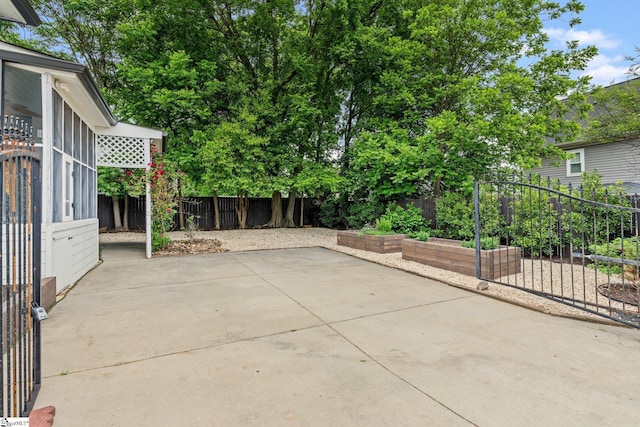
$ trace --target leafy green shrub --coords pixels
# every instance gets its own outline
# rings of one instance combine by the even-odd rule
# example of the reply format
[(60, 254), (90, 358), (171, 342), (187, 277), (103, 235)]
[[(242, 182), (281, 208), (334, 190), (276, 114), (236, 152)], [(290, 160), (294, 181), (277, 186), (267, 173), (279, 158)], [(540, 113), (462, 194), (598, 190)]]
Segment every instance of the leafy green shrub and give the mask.
[(412, 205), (408, 205), (405, 209), (394, 203), (388, 205), (385, 212), (381, 217), (381, 219), (389, 220), (393, 226), (393, 231), (404, 234), (411, 234), (419, 232), (426, 229), (427, 223), (422, 214), (422, 210)]
[[(475, 210), (473, 200), (473, 194), (466, 191), (447, 193), (436, 200), (437, 233), (441, 237), (458, 240), (467, 240), (475, 238)], [(482, 237), (500, 237), (504, 225), (504, 219), (500, 212), (500, 201), (497, 194), (491, 191), (483, 191), (480, 202), (480, 216)]]
[[(607, 243), (589, 245), (590, 252), (599, 256), (635, 261), (639, 260), (640, 243), (637, 236), (630, 238), (617, 238)], [(625, 278), (636, 281), (638, 280), (638, 268), (637, 266), (596, 259), (593, 264), (588, 265), (602, 272), (612, 274), (621, 274), (624, 272)]]
[(167, 161), (158, 153), (154, 153), (152, 161), (149, 168), (146, 173), (150, 188), (152, 202), (151, 206), (152, 216), (152, 250), (160, 250), (168, 246), (171, 240), (166, 233), (170, 231), (173, 226), (173, 220), (174, 216), (177, 211), (177, 182), (183, 173), (176, 169), (176, 165)]
[(158, 251), (163, 249), (171, 243), (171, 239), (165, 234), (159, 231), (153, 230), (152, 233), (152, 251)]
[[(513, 219), (507, 229), (512, 240), (511, 244), (518, 246), (533, 256), (550, 255), (562, 244), (561, 231), (559, 227), (559, 213), (552, 193), (532, 187), (523, 187), (522, 194), (511, 201), (510, 205), (513, 215)], [(538, 176), (531, 179), (531, 185), (545, 187)]]
[(320, 207), (319, 219), (323, 225), (329, 228), (337, 228), (345, 226), (344, 217), (339, 213), (340, 201), (339, 197), (335, 197), (331, 196), (322, 203)]
[(327, 198), (321, 206), (320, 211), (319, 218), (322, 224), (330, 228), (341, 228), (362, 229), (366, 224), (371, 224), (384, 213), (384, 203), (374, 198), (368, 198), (364, 196), (361, 198), (356, 195), (343, 194)]
[(194, 217), (195, 216), (191, 214), (187, 214), (186, 221), (184, 229), (185, 237), (191, 242), (192, 242), (196, 239), (196, 235), (199, 230), (199, 228), (196, 223)]
[(391, 220), (386, 218), (380, 218), (376, 220), (376, 227), (375, 227), (378, 232), (385, 233), (391, 233), (393, 230), (393, 225)]
[(493, 250), (499, 248), (500, 244), (499, 239), (495, 237), (489, 237), (485, 238), (481, 238), (481, 248), (485, 250)]
[[(617, 237), (625, 231), (630, 231), (631, 225), (631, 213), (618, 209), (576, 201), (567, 200), (563, 200), (563, 210), (571, 213), (563, 215), (562, 222), (563, 228), (566, 233), (565, 242), (571, 241), (575, 248), (605, 242)], [(582, 189), (576, 188), (571, 191), (573, 196), (604, 204), (629, 207), (631, 203), (626, 196), (626, 189), (620, 184), (604, 186), (601, 181), (601, 175), (596, 171), (582, 173), (581, 183)], [(628, 227), (623, 230), (621, 226)], [(583, 239), (586, 244), (582, 245)]]
[(425, 242), (429, 240), (430, 236), (430, 231), (425, 229), (408, 235), (412, 238), (414, 238), (420, 241), (424, 241)]
[[(481, 239), (481, 249), (486, 250), (491, 250), (499, 248), (499, 239), (496, 237), (485, 237)], [(471, 248), (476, 249), (476, 244), (475, 240), (466, 240), (461, 242), (461, 246), (467, 248)]]
[(361, 229), (360, 234), (373, 235), (387, 235), (394, 234), (392, 223), (387, 219), (380, 218), (376, 220), (375, 228), (371, 228), (370, 226), (366, 225)]
[(445, 238), (460, 240), (467, 240), (475, 237), (475, 228), (473, 199), (471, 196), (456, 192), (451, 192), (445, 194), (436, 200), (436, 218), (438, 235)]

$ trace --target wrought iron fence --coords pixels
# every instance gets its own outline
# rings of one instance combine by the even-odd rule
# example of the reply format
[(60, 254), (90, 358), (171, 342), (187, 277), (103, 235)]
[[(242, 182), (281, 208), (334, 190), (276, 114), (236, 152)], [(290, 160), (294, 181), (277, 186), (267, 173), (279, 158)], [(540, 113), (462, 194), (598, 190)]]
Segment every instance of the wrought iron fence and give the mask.
[(33, 138), (26, 124), (16, 118), (5, 118), (2, 139), (0, 143), (0, 201), (1, 217), (0, 244), (2, 273), (0, 295), (1, 306), (0, 319), (1, 340), (0, 380), (2, 379), (0, 417), (24, 417), (31, 409), (40, 386), (40, 325), (32, 319), (32, 305), (40, 302), (40, 250), (41, 198), (40, 161), (33, 144)]
[[(482, 279), (523, 290), (640, 329), (640, 249), (639, 228), (640, 210), (637, 196), (629, 197), (618, 187), (574, 187), (534, 176), (498, 175), (476, 183), (475, 190), (477, 276)], [(488, 273), (500, 268), (499, 278)]]

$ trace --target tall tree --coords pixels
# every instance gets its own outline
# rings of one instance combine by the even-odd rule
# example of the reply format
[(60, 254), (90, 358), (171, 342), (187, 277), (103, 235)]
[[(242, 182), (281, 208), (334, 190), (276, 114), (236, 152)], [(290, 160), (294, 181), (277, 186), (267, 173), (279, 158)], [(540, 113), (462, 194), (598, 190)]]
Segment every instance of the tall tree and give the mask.
[[(381, 22), (377, 22), (375, 31), (364, 32), (359, 41), (370, 50), (379, 51), (379, 73), (371, 75), (377, 79), (371, 84), (372, 113), (366, 117), (361, 134), (356, 142), (353, 165), (371, 179), (364, 180), (384, 196), (408, 196), (417, 192), (419, 183), (428, 183), (427, 190), (437, 196), (445, 189), (454, 189), (470, 177), (479, 177), (488, 170), (507, 164), (518, 167), (532, 166), (541, 155), (553, 150), (546, 142), (547, 136), (559, 139), (574, 137), (578, 129), (576, 123), (561, 118), (565, 109), (575, 107), (583, 114), (584, 93), (588, 84), (587, 78), (573, 79), (570, 71), (583, 69), (596, 52), (592, 46), (581, 50), (574, 41), (563, 51), (548, 51), (545, 46), (548, 39), (543, 30), (543, 20), (559, 18), (565, 14), (576, 15), (583, 6), (573, 0), (562, 6), (552, 2), (504, 0), (436, 0), (428, 2), (408, 0), (399, 5), (385, 5), (379, 13)], [(398, 155), (405, 157), (406, 161), (396, 162)], [(568, 97), (563, 103), (559, 97)]]
[(243, 122), (229, 122), (223, 123), (211, 130), (211, 135), (198, 133), (195, 137), (205, 140), (201, 152), (206, 170), (206, 179), (221, 192), (236, 195), (236, 212), (240, 229), (246, 228), (248, 208), (248, 197), (256, 194), (260, 188), (260, 179), (264, 174), (264, 149), (267, 142), (264, 138), (257, 137), (251, 129), (256, 126), (256, 118), (248, 114), (242, 117)]
[(120, 58), (117, 52), (117, 46), (119, 39), (118, 24), (135, 14), (135, 3), (127, 0), (75, 0), (71, 1), (57, 0), (30, 0), (44, 22), (34, 31), (50, 50), (61, 56), (86, 64), (99, 86), (105, 89), (105, 95), (110, 95), (109, 89), (117, 85), (116, 66)]
[[(527, 167), (552, 150), (545, 138), (573, 138), (577, 124), (561, 119), (568, 108), (582, 112), (587, 79), (571, 79), (571, 71), (584, 69), (596, 48), (580, 49), (575, 41), (561, 51), (547, 51), (543, 22), (566, 17), (575, 25), (583, 5), (574, 0), (561, 3), (538, 0), (303, 0), (168, 0), (160, 2), (144, 0), (93, 0), (37, 0), (55, 6), (51, 14), (60, 12), (52, 27), (86, 58), (106, 58), (102, 81), (119, 118), (169, 130), (169, 156), (196, 182), (212, 191), (274, 195), (274, 216), (268, 225), (293, 225), (293, 203), (282, 213), (277, 197), (288, 193), (290, 202), (313, 181), (331, 177), (336, 163), (341, 163), (346, 184), (340, 194), (357, 210), (375, 212), (362, 206), (425, 193), (439, 194), (458, 187), (490, 169), (502, 166)], [(252, 159), (255, 176), (240, 185), (225, 173), (244, 175), (247, 157)], [(92, 42), (79, 43), (74, 40), (95, 40), (101, 47), (92, 47)], [(236, 161), (243, 166), (236, 172), (229, 166)], [(80, 17), (75, 25), (70, 21), (73, 13)], [(223, 150), (226, 158), (210, 150)], [(250, 143), (246, 153), (241, 141)]]
[[(238, 93), (231, 93), (231, 111), (247, 109), (256, 115), (261, 125), (255, 130), (259, 136), (267, 139), (264, 189), (272, 194), (272, 216), (266, 226), (294, 226), (293, 207), (298, 189), (296, 182), (304, 161), (327, 162), (328, 148), (337, 144), (335, 133), (335, 120), (340, 108), (339, 93), (334, 82), (335, 63), (326, 55), (331, 48), (331, 32), (332, 2), (255, 1), (251, 2), (239, 1), (212, 6), (209, 13), (213, 28), (223, 38), (228, 49), (228, 66), (234, 71), (226, 79), (227, 87), (244, 89)], [(289, 193), (289, 203), (285, 216), (281, 210), (281, 192)]]

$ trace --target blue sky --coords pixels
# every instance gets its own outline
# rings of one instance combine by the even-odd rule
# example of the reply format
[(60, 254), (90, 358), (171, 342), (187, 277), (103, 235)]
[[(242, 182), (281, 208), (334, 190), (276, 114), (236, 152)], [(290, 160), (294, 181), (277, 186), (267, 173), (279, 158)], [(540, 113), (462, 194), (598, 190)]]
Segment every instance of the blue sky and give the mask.
[(572, 28), (558, 21), (548, 23), (545, 27), (551, 41), (550, 48), (561, 48), (566, 40), (579, 40), (582, 45), (595, 45), (599, 50), (598, 56), (593, 59), (585, 72), (592, 77), (592, 83), (606, 86), (613, 82), (620, 82), (626, 79), (625, 72), (629, 69), (630, 62), (625, 60), (625, 56), (634, 56), (634, 46), (640, 46), (640, 30), (638, 26), (640, 13), (640, 0), (580, 0), (585, 5), (585, 9), (580, 15), (582, 23)]

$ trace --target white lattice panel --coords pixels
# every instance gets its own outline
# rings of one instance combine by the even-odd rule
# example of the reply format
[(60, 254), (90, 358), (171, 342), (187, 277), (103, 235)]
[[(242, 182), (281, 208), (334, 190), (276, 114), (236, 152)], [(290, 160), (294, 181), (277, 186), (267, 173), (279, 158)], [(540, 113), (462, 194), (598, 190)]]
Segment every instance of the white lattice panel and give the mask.
[(147, 166), (145, 154), (148, 149), (146, 139), (142, 138), (127, 137), (110, 135), (105, 135), (97, 134), (97, 162), (98, 166), (137, 168), (143, 168)]

